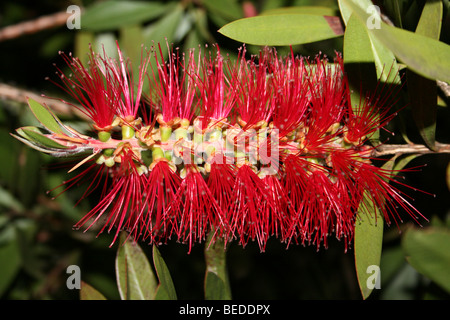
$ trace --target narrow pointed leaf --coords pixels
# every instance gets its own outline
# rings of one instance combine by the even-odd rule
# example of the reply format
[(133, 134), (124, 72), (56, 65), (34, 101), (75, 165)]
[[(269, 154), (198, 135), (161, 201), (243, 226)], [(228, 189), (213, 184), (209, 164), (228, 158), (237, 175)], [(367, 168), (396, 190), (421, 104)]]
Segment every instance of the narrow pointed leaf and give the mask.
[(41, 147), (32, 142), (30, 142), (29, 138), (24, 138), (21, 136), (20, 136), (12, 134), (10, 135), (23, 143), (28, 146), (40, 152), (44, 153), (55, 154), (59, 152), (60, 150), (44, 148), (45, 147)]
[[(435, 80), (428, 79), (408, 69), (407, 75), (409, 94), (413, 118), (425, 143), (431, 150), (435, 150), (435, 137), (436, 127), (437, 105), (437, 86)], [(441, 32), (441, 28), (443, 11), (443, 7), (442, 2), (427, 1), (422, 12), (422, 14), (416, 29), (416, 33), (438, 40)]]
[(68, 147), (61, 144), (49, 138), (43, 134), (38, 131), (37, 128), (33, 127), (23, 127), (16, 130), (21, 136), (25, 138), (39, 146), (52, 149), (67, 149)]
[(218, 32), (232, 39), (248, 44), (274, 46), (282, 46), (308, 43), (337, 37), (344, 34), (337, 17), (327, 17), (310, 14), (284, 14), (280, 15), (269, 15), (240, 19), (232, 22), (222, 27)]
[(449, 275), (450, 257), (450, 233), (448, 229), (436, 227), (429, 227), (425, 229), (408, 229), (402, 240), (402, 247), (405, 253), (408, 262), (420, 273), (426, 276), (448, 292), (450, 292), (450, 279)]
[(432, 150), (436, 150), (435, 141), (437, 106), (437, 86), (435, 80), (428, 79), (410, 70), (407, 70), (408, 91), (412, 114), (413, 117), (420, 134), (427, 147)]
[[(430, 79), (435, 79), (450, 82), (450, 50), (450, 46), (440, 41), (402, 29), (390, 26), (380, 20), (380, 28), (367, 29), (374, 35), (388, 48), (395, 54), (397, 58), (407, 65), (410, 69), (423, 76)], [(366, 23), (371, 16), (363, 10), (351, 0), (342, 0), (345, 4), (349, 6), (362, 22)]]
[(443, 5), (441, 1), (433, 1), (427, 0), (423, 10), (415, 32), (422, 35), (435, 39), (439, 39), (441, 32), (442, 21), (443, 13)]
[(237, 19), (242, 18), (243, 14), (242, 9), (238, 2), (235, 0), (219, 0), (221, 1), (213, 0), (203, 0), (202, 2), (205, 7), (215, 15), (218, 15), (225, 19), (229, 21)]
[[(143, 39), (145, 44), (149, 45), (161, 43), (161, 45), (165, 44), (166, 39), (169, 44), (173, 42), (175, 33), (182, 19), (184, 12), (183, 7), (178, 4), (169, 11), (162, 17), (158, 21), (143, 29)], [(165, 50), (162, 51), (165, 52)]]
[[(347, 74), (349, 85), (351, 92), (351, 103), (353, 110), (357, 113), (364, 101), (367, 94), (372, 92), (376, 89), (377, 83), (377, 76), (375, 60), (372, 48), (372, 43), (368, 33), (358, 18), (352, 15), (348, 21), (344, 36), (344, 50), (343, 50), (345, 69)], [(371, 135), (370, 139), (374, 140), (378, 140), (379, 135), (378, 130)]]
[(167, 9), (167, 5), (162, 2), (153, 2), (147, 1), (143, 2), (139, 1), (105, 1), (92, 4), (94, 5), (88, 7), (81, 17), (82, 29), (87, 30), (98, 31), (113, 30), (126, 25), (141, 23), (156, 18), (164, 13)]
[(0, 295), (3, 295), (13, 281), (20, 270), (23, 263), (21, 255), (20, 240), (17, 234), (17, 230), (9, 224), (6, 226), (2, 227), (2, 231), (0, 239), (0, 261), (3, 261), (0, 265), (0, 270), (1, 274), (0, 281)]
[(392, 170), (393, 175), (397, 174), (398, 171), (401, 170), (406, 167), (409, 163), (411, 161), (420, 156), (422, 155), (420, 154), (410, 154), (402, 156), (401, 156), (397, 158)]
[(81, 281), (80, 296), (80, 300), (106, 300), (106, 299), (103, 294), (98, 291), (93, 287), (87, 283), (83, 281)]
[(371, 49), (371, 42), (367, 31), (362, 25), (361, 21), (354, 16), (352, 16), (348, 22), (344, 37), (344, 44), (343, 57), (351, 91), (351, 99), (352, 107), (355, 111), (358, 110), (367, 92), (373, 91), (376, 87), (377, 79), (375, 67), (375, 61), (373, 53)]
[(338, 3), (342, 19), (343, 20), (345, 25), (347, 25), (353, 11), (352, 6), (348, 4), (348, 1), (352, 1), (353, 1), (355, 5), (357, 5), (365, 11), (370, 7), (374, 5), (373, 4), (371, 0), (349, 0), (347, 1), (343, 0), (338, 0)]
[[(381, 213), (374, 205), (367, 190), (359, 206), (358, 213), (358, 219), (355, 226), (355, 263), (359, 287), (364, 300), (368, 298), (373, 290), (374, 280), (376, 269), (380, 270), (380, 265), (382, 249), (383, 233), (383, 225), (384, 221)], [(383, 169), (391, 171), (391, 178), (395, 174), (395, 170), (399, 170), (405, 166), (413, 157), (408, 156), (397, 162), (399, 156), (395, 155), (382, 166)], [(378, 283), (381, 283), (381, 279), (377, 279)], [(390, 179), (386, 178), (383, 180), (387, 181)], [(378, 274), (379, 278), (382, 275)]]
[(90, 46), (91, 44), (95, 43), (95, 34), (96, 33), (82, 30), (80, 30), (75, 34), (74, 45), (74, 50), (75, 52), (74, 56), (78, 57), (84, 65), (87, 65), (89, 60), (89, 56)]
[(260, 14), (260, 15), (293, 14), (312, 14), (322, 16), (335, 16), (336, 14), (336, 10), (332, 8), (328, 7), (314, 6), (297, 6), (295, 7), (286, 7), (276, 8), (264, 11)]
[(17, 212), (23, 212), (25, 207), (24, 206), (9, 190), (5, 189), (2, 187), (0, 187), (0, 205), (13, 210)]
[(367, 299), (370, 295), (373, 289), (373, 282), (371, 278), (374, 274), (371, 268), (377, 268), (379, 269), (382, 249), (383, 229), (383, 219), (380, 212), (374, 206), (367, 193), (366, 193), (359, 207), (358, 214), (359, 218), (355, 226), (355, 235), (354, 246), (355, 262), (358, 282), (363, 298)]
[(127, 237), (126, 233), (121, 233), (121, 239), (116, 259), (116, 274), (119, 292), (122, 300), (153, 300), (157, 284), (157, 282), (148, 260), (145, 254), (142, 250), (139, 245), (131, 240), (125, 241)]
[[(174, 285), (169, 271), (166, 264), (163, 259), (158, 249), (153, 245), (153, 258), (154, 264), (156, 271), (160, 284), (158, 288), (158, 292), (165, 291), (166, 295), (167, 295), (167, 299), (176, 301), (177, 297)], [(156, 297), (158, 297), (158, 293)]]
[[(397, 62), (392, 51), (376, 38), (373, 34), (368, 31), (367, 24), (360, 20), (360, 25), (357, 27), (360, 34), (366, 34), (370, 40), (371, 44), (371, 47), (364, 48), (363, 50), (369, 50), (372, 54), (376, 69), (377, 74), (377, 78), (384, 82), (395, 83), (400, 83), (400, 78), (397, 72), (398, 68)], [(339, 0), (339, 6), (341, 11), (341, 15), (348, 29), (349, 21), (352, 15), (352, 9), (345, 1)], [(362, 8), (364, 8), (370, 12), (373, 19), (381, 19), (377, 11), (373, 9), (374, 7), (370, 0), (363, 0), (356, 3)], [(353, 26), (358, 23), (352, 22)]]
[(42, 105), (38, 102), (32, 99), (28, 99), (28, 105), (38, 121), (47, 129), (52, 132), (57, 133), (64, 134), (64, 132), (59, 124), (60, 122), (54, 114), (46, 107)]
[(157, 288), (155, 294), (154, 300), (175, 300), (170, 298), (168, 293), (166, 289), (160, 283)]

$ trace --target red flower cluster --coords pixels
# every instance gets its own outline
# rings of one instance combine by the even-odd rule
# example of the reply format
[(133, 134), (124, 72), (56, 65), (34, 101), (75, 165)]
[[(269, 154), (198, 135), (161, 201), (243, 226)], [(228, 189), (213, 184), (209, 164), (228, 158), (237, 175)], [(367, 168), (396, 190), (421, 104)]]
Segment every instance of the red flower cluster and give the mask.
[[(275, 51), (267, 49), (248, 60), (243, 47), (236, 61), (223, 58), (217, 46), (214, 54), (194, 55), (194, 51), (185, 56), (171, 50), (166, 62), (160, 47), (142, 59), (137, 80), (133, 78), (131, 68), (118, 48), (119, 61), (91, 52), (88, 66), (84, 66), (79, 59), (64, 56), (71, 70), (72, 77), (60, 76), (66, 91), (76, 99), (80, 108), (92, 121), (96, 137), (85, 140), (81, 144), (92, 149), (94, 154), (83, 162), (92, 164), (66, 184), (71, 185), (90, 174), (88, 193), (102, 184), (102, 199), (75, 227), (103, 222), (103, 230), (127, 230), (132, 237), (158, 244), (173, 237), (188, 245), (203, 241), (209, 232), (227, 242), (237, 239), (244, 247), (249, 240), (257, 241), (263, 251), (270, 236), (278, 237), (282, 242), (321, 245), (327, 246), (327, 238), (333, 234), (347, 244), (352, 241), (359, 204), (369, 203), (381, 211), (386, 222), (397, 219), (396, 206), (400, 205), (414, 217), (416, 211), (390, 182), (390, 171), (372, 165), (372, 147), (366, 143), (370, 136), (390, 120), (389, 107), (382, 99), (374, 97), (357, 107), (351, 107), (349, 87), (340, 55), (331, 63), (321, 57), (310, 60), (292, 55), (285, 58), (278, 57)], [(147, 67), (152, 58), (157, 68)]]

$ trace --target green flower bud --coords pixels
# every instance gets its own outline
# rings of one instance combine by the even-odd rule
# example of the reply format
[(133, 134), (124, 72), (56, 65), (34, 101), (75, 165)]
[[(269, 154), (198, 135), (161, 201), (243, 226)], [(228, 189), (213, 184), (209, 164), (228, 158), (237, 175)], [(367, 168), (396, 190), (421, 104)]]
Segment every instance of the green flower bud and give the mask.
[(99, 131), (98, 133), (98, 137), (101, 142), (107, 142), (111, 137), (111, 133), (107, 131)]

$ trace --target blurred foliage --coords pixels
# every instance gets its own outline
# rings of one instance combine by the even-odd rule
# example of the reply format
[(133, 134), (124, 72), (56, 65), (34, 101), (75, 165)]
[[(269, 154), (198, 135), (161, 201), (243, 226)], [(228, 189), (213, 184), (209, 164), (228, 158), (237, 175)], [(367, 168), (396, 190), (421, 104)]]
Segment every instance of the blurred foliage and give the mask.
[[(95, 229), (85, 232), (72, 230), (72, 225), (85, 214), (96, 200), (95, 194), (76, 206), (84, 188), (74, 188), (56, 197), (59, 191), (51, 191), (67, 178), (68, 165), (31, 149), (12, 138), (9, 133), (22, 126), (37, 124), (24, 102), (0, 99), (0, 232), (0, 296), (4, 299), (79, 299), (79, 291), (66, 289), (67, 266), (74, 264), (80, 266), (83, 280), (97, 289), (108, 299), (119, 299), (114, 268), (117, 244), (109, 249), (112, 237), (106, 233), (98, 237)], [(91, 44), (96, 50), (103, 47), (109, 56), (114, 56), (114, 41), (118, 38), (125, 53), (134, 61), (140, 61), (141, 43), (148, 48), (155, 44), (168, 42), (183, 51), (200, 46), (219, 44), (221, 52), (233, 58), (242, 44), (218, 33), (218, 29), (235, 20), (273, 9), (298, 6), (322, 6), (339, 14), (338, 2), (331, 0), (259, 0), (107, 1), (32, 1), (3, 1), (0, 5), (0, 28), (64, 10), (71, 4), (82, 6), (81, 29), (70, 30), (64, 25), (0, 42), (0, 82), (23, 89), (56, 97), (64, 97), (63, 93), (44, 78), (54, 74), (53, 63), (64, 67), (58, 51), (72, 52), (82, 58)], [(369, 299), (449, 299), (448, 284), (450, 265), (443, 269), (421, 264), (422, 259), (441, 257), (439, 252), (429, 252), (429, 248), (442, 247), (441, 240), (447, 247), (450, 224), (450, 175), (447, 168), (450, 158), (448, 154), (418, 156), (409, 161), (406, 168), (420, 167), (419, 171), (402, 174), (403, 182), (437, 196), (405, 190), (414, 200), (415, 205), (431, 222), (421, 222), (430, 239), (416, 233), (422, 231), (414, 221), (406, 221), (398, 227), (385, 228), (381, 261), (381, 290), (375, 290)], [(265, 253), (260, 253), (257, 245), (252, 243), (245, 248), (231, 243), (227, 260), (233, 299), (361, 299), (357, 283), (352, 248), (346, 254), (342, 243), (331, 241), (327, 250), (291, 245), (288, 250), (274, 238), (268, 243)], [(188, 256), (186, 247), (176, 242), (158, 248), (170, 271), (179, 299), (204, 299), (203, 284), (205, 272), (205, 261), (202, 245), (197, 245)], [(414, 31), (419, 21), (425, 1), (397, 0), (374, 1), (395, 26)], [(393, 143), (403, 143), (407, 140), (423, 144), (410, 110), (406, 108), (396, 122), (391, 123), (388, 129), (399, 134), (389, 137)], [(330, 56), (343, 49), (343, 37), (293, 46), (294, 52), (307, 56), (313, 56), (320, 52)], [(436, 141), (449, 144), (450, 111), (448, 98), (440, 92), (436, 121)], [(450, 44), (450, 3), (444, 0), (441, 41)], [(70, 114), (57, 114), (62, 120), (81, 125), (81, 120)], [(259, 47), (248, 44), (250, 53), (256, 53)], [(151, 257), (151, 248), (142, 246), (145, 253)], [(289, 48), (278, 47), (280, 54), (288, 52)], [(444, 272), (435, 278), (429, 272)], [(448, 250), (444, 256), (448, 264)], [(439, 285), (443, 278), (447, 285)]]

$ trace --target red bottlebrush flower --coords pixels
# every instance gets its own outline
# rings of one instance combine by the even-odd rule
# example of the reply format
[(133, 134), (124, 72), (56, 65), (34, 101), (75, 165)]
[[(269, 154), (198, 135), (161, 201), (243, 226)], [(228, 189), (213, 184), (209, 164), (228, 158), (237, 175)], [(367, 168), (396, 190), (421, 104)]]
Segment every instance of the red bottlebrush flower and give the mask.
[(217, 55), (213, 58), (211, 52), (208, 57), (205, 55), (202, 60), (199, 55), (200, 71), (197, 75), (193, 75), (199, 92), (199, 113), (197, 118), (198, 122), (196, 125), (201, 132), (210, 127), (214, 127), (224, 121), (226, 122), (227, 118), (234, 106), (235, 93), (230, 82), (225, 73), (224, 59), (220, 54), (219, 46), (217, 46)]
[(186, 165), (186, 176), (182, 182), (174, 200), (168, 210), (168, 215), (173, 216), (174, 226), (174, 231), (181, 242), (189, 244), (189, 252), (195, 242), (201, 242), (205, 240), (208, 233), (212, 230), (215, 232), (216, 236), (220, 236), (226, 228), (221, 209), (217, 202), (214, 198), (199, 170), (195, 165)]
[(143, 53), (141, 53), (141, 63), (139, 67), (139, 75), (136, 88), (135, 87), (135, 81), (131, 67), (129, 62), (124, 58), (119, 46), (118, 42), (116, 42), (119, 58), (118, 62), (111, 59), (104, 64), (108, 66), (108, 71), (114, 76), (115, 80), (119, 85), (120, 90), (116, 91), (115, 104), (117, 114), (124, 120), (128, 122), (135, 120), (141, 103), (141, 100), (144, 83), (144, 76), (146, 74), (150, 56), (144, 57)]
[(255, 125), (267, 124), (272, 115), (275, 105), (275, 101), (273, 98), (273, 88), (269, 82), (271, 61), (273, 57), (270, 51), (266, 50), (260, 54), (257, 63), (254, 57), (248, 62), (245, 57), (245, 47), (242, 51), (232, 75), (233, 79), (232, 81), (233, 90), (236, 90), (236, 117), (239, 124), (244, 131)]
[(267, 241), (271, 234), (277, 232), (274, 228), (277, 224), (277, 218), (273, 219), (272, 215), (281, 214), (281, 208), (277, 207), (276, 194), (279, 190), (270, 185), (266, 185), (264, 180), (257, 175), (249, 165), (245, 164), (239, 168), (236, 175), (235, 184), (232, 195), (234, 199), (233, 204), (230, 210), (230, 231), (233, 237), (239, 238), (240, 244), (245, 246), (249, 239), (257, 241), (261, 250), (264, 250)]
[(319, 149), (330, 141), (334, 139), (336, 128), (333, 128), (341, 123), (350, 106), (350, 98), (348, 84), (343, 68), (343, 59), (338, 55), (335, 62), (332, 66), (324, 59), (316, 57), (314, 65), (310, 65), (309, 86), (311, 108), (306, 115), (305, 127), (307, 125), (307, 133), (304, 134), (304, 144), (307, 150)]
[(87, 67), (83, 65), (80, 59), (69, 56), (61, 52), (60, 53), (70, 69), (71, 75), (67, 76), (59, 68), (57, 73), (63, 85), (52, 81), (66, 92), (80, 104), (80, 106), (71, 104), (91, 119), (97, 128), (109, 130), (113, 122), (116, 112), (114, 108), (114, 102), (119, 86), (113, 77), (107, 71), (106, 61), (100, 58), (91, 48), (89, 55), (89, 63)]
[(266, 187), (266, 202), (263, 203), (262, 209), (265, 214), (265, 219), (270, 223), (266, 225), (266, 233), (270, 236), (280, 237), (283, 242), (287, 239), (291, 227), (290, 222), (290, 213), (293, 209), (292, 204), (285, 189), (280, 180), (279, 174), (265, 175), (262, 179)]
[(297, 129), (304, 120), (304, 116), (309, 107), (311, 97), (309, 92), (308, 73), (303, 58), (296, 58), (291, 51), (291, 56), (284, 60), (280, 59), (275, 55), (273, 60), (271, 73), (269, 76), (273, 84), (274, 90), (275, 108), (273, 112), (273, 126), (279, 130), (280, 138), (292, 133)]
[(196, 73), (194, 56), (192, 51), (187, 62), (184, 55), (180, 58), (178, 50), (174, 52), (170, 49), (168, 62), (164, 62), (164, 55), (160, 45), (158, 45), (159, 53), (159, 58), (156, 50), (154, 56), (156, 61), (157, 73), (153, 69), (151, 73), (147, 75), (151, 84), (149, 100), (151, 105), (155, 112), (162, 115), (161, 123), (171, 126), (175, 122), (184, 119), (191, 121), (195, 111), (195, 106), (193, 102), (195, 91), (194, 80), (189, 74)]
[(141, 230), (146, 227), (141, 218), (144, 214), (145, 204), (142, 192), (146, 186), (146, 176), (140, 172), (140, 164), (134, 153), (130, 150), (125, 150), (120, 156), (120, 166), (116, 166), (110, 169), (110, 173), (112, 181), (107, 192), (103, 194), (101, 201), (86, 215), (74, 227), (79, 228), (90, 221), (89, 227), (85, 230), (88, 230), (100, 220), (105, 214), (104, 224), (99, 233), (102, 233), (109, 224), (108, 232), (115, 228), (116, 232), (111, 245), (116, 241), (120, 230), (126, 230), (136, 238), (148, 230)]
[(230, 219), (230, 215), (229, 211), (232, 205), (234, 200), (232, 196), (232, 193), (235, 183), (236, 172), (237, 170), (234, 164), (227, 164), (221, 160), (219, 164), (214, 162), (211, 165), (211, 170), (209, 174), (207, 184), (214, 198), (217, 202), (223, 214), (223, 217), (226, 222)]
[(168, 216), (168, 209), (170, 205), (176, 198), (176, 194), (180, 186), (181, 180), (179, 176), (174, 171), (170, 166), (168, 162), (163, 159), (158, 161), (150, 169), (144, 190), (145, 205), (142, 217), (143, 221), (142, 226), (146, 228), (142, 232), (142, 239), (151, 243), (155, 242), (166, 241), (170, 236), (170, 232), (168, 232), (173, 225), (173, 217)]
[(353, 108), (349, 108), (348, 113), (348, 117), (344, 134), (344, 138), (346, 142), (351, 144), (360, 145), (366, 141), (373, 133), (384, 126), (395, 117), (396, 113), (391, 113), (391, 106), (396, 104), (393, 95), (393, 89), (386, 84), (382, 85), (378, 84), (374, 92), (369, 94), (364, 101), (360, 101), (359, 105)]

